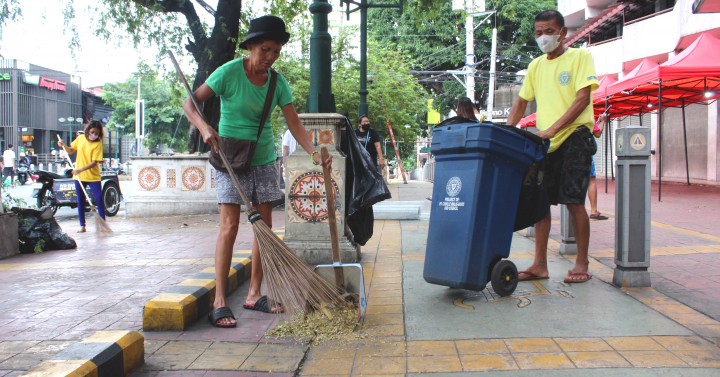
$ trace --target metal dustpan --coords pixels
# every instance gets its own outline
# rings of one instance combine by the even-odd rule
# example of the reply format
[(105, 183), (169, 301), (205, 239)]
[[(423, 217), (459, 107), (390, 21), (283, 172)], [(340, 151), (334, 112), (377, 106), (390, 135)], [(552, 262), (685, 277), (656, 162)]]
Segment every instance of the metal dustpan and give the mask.
[[(342, 263), (340, 259), (339, 244), (339, 235), (337, 229), (336, 209), (335, 200), (335, 192), (331, 180), (331, 174), (329, 169), (323, 163), (323, 172), (326, 192), (328, 216), (331, 240), (333, 264), (317, 265), (314, 270), (326, 280), (335, 285), (339, 291), (346, 292), (351, 295), (358, 309), (358, 320), (364, 316), (367, 305), (365, 291), (363, 270), (361, 264), (357, 263)], [(321, 158), (323, 162), (328, 158), (329, 154), (326, 147), (321, 147)]]

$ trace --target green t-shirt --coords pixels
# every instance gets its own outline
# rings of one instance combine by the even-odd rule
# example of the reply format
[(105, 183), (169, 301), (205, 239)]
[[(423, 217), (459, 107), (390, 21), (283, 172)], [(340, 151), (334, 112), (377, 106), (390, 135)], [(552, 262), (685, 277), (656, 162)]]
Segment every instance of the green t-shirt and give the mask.
[[(270, 73), (268, 71), (268, 79), (263, 86), (257, 86), (250, 82), (244, 70), (243, 58), (238, 58), (223, 65), (213, 72), (205, 83), (221, 98), (221, 115), (219, 125), (219, 136), (245, 140), (256, 140), (259, 125), (269, 84)], [(254, 153), (252, 165), (257, 166), (266, 165), (275, 163), (276, 154), (272, 127), (269, 114)], [(282, 75), (278, 74), (274, 96), (270, 111), (277, 105), (282, 106), (292, 103), (293, 98), (288, 82)]]

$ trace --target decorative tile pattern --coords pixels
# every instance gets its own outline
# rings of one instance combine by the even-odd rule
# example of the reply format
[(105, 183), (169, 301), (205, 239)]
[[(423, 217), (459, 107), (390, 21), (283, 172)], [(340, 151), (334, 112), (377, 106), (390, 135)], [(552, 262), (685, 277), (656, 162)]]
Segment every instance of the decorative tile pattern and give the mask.
[(161, 175), (158, 167), (146, 167), (141, 169), (138, 175), (138, 181), (140, 186), (143, 190), (150, 191), (154, 191), (159, 190), (161, 179)]
[(324, 129), (318, 131), (318, 143), (321, 145), (329, 145), (334, 144), (334, 134), (335, 134), (334, 130)]
[(167, 187), (170, 188), (176, 188), (176, 169), (167, 169)]
[(193, 166), (191, 167), (184, 167), (182, 174), (182, 191), (205, 191), (205, 172), (204, 168), (200, 167)]
[[(327, 221), (328, 217), (324, 178), (322, 172), (314, 171), (306, 171), (292, 179), (288, 195), (290, 211), (289, 216), (290, 221), (295, 222), (310, 222), (314, 223)], [(331, 178), (334, 189), (336, 193), (336, 198), (341, 198), (337, 194), (339, 191), (337, 180)], [(339, 208), (340, 199), (335, 206)]]
[(210, 178), (211, 176), (211, 188), (213, 188), (214, 190), (215, 186), (216, 170), (215, 169), (211, 169)]

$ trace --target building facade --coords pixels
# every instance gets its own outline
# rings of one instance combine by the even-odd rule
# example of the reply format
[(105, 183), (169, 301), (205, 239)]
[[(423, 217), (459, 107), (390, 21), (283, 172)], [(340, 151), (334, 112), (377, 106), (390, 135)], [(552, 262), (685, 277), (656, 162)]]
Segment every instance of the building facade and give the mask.
[[(684, 50), (702, 33), (708, 33), (720, 39), (720, 15), (712, 4), (718, 4), (716, 0), (592, 0), (558, 0), (558, 9), (564, 16), (569, 32), (566, 44), (586, 47), (593, 56), (598, 76), (608, 75), (619, 81), (646, 58), (661, 64)], [(720, 162), (718, 134), (718, 100), (685, 106), (687, 133), (687, 168), (685, 154), (685, 137), (682, 125), (682, 108), (670, 108), (663, 110), (663, 126), (659, 128), (657, 112), (638, 116), (631, 116), (613, 123), (614, 127), (641, 125), (651, 127), (652, 149), (658, 150), (658, 129), (662, 130), (662, 172), (659, 172), (659, 154), (652, 155), (652, 176), (664, 179), (683, 181), (687, 179), (700, 182), (717, 183), (720, 179)], [(608, 161), (599, 156), (595, 162), (601, 172), (611, 169), (612, 159)], [(604, 150), (608, 139), (603, 138), (600, 150)]]
[(4, 150), (9, 143), (15, 145), (17, 154), (31, 152), (36, 155), (49, 155), (57, 149), (57, 135), (69, 142), (76, 131), (82, 130), (83, 113), (81, 83), (79, 77), (27, 63), (19, 60), (0, 60), (0, 145)]

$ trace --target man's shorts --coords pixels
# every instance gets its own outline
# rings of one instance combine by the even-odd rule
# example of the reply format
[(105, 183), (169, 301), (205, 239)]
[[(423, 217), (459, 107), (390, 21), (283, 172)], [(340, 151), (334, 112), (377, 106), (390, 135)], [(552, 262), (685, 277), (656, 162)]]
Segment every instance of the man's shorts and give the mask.
[(579, 126), (563, 143), (558, 149), (548, 155), (548, 162), (544, 179), (550, 203), (554, 205), (561, 204), (584, 204), (589, 181), (592, 159), (597, 150), (595, 139), (588, 128), (584, 126)]
[(595, 166), (594, 161), (595, 160), (591, 159), (591, 165), (590, 174), (590, 178), (592, 178), (596, 177), (596, 170)]
[[(256, 166), (251, 167), (247, 172), (237, 175), (239, 181), (243, 192), (254, 205), (266, 203), (281, 199), (283, 195), (279, 187), (278, 177), (279, 177), (275, 164)], [(240, 196), (235, 187), (229, 174), (215, 170), (215, 182), (218, 204), (243, 204)]]

